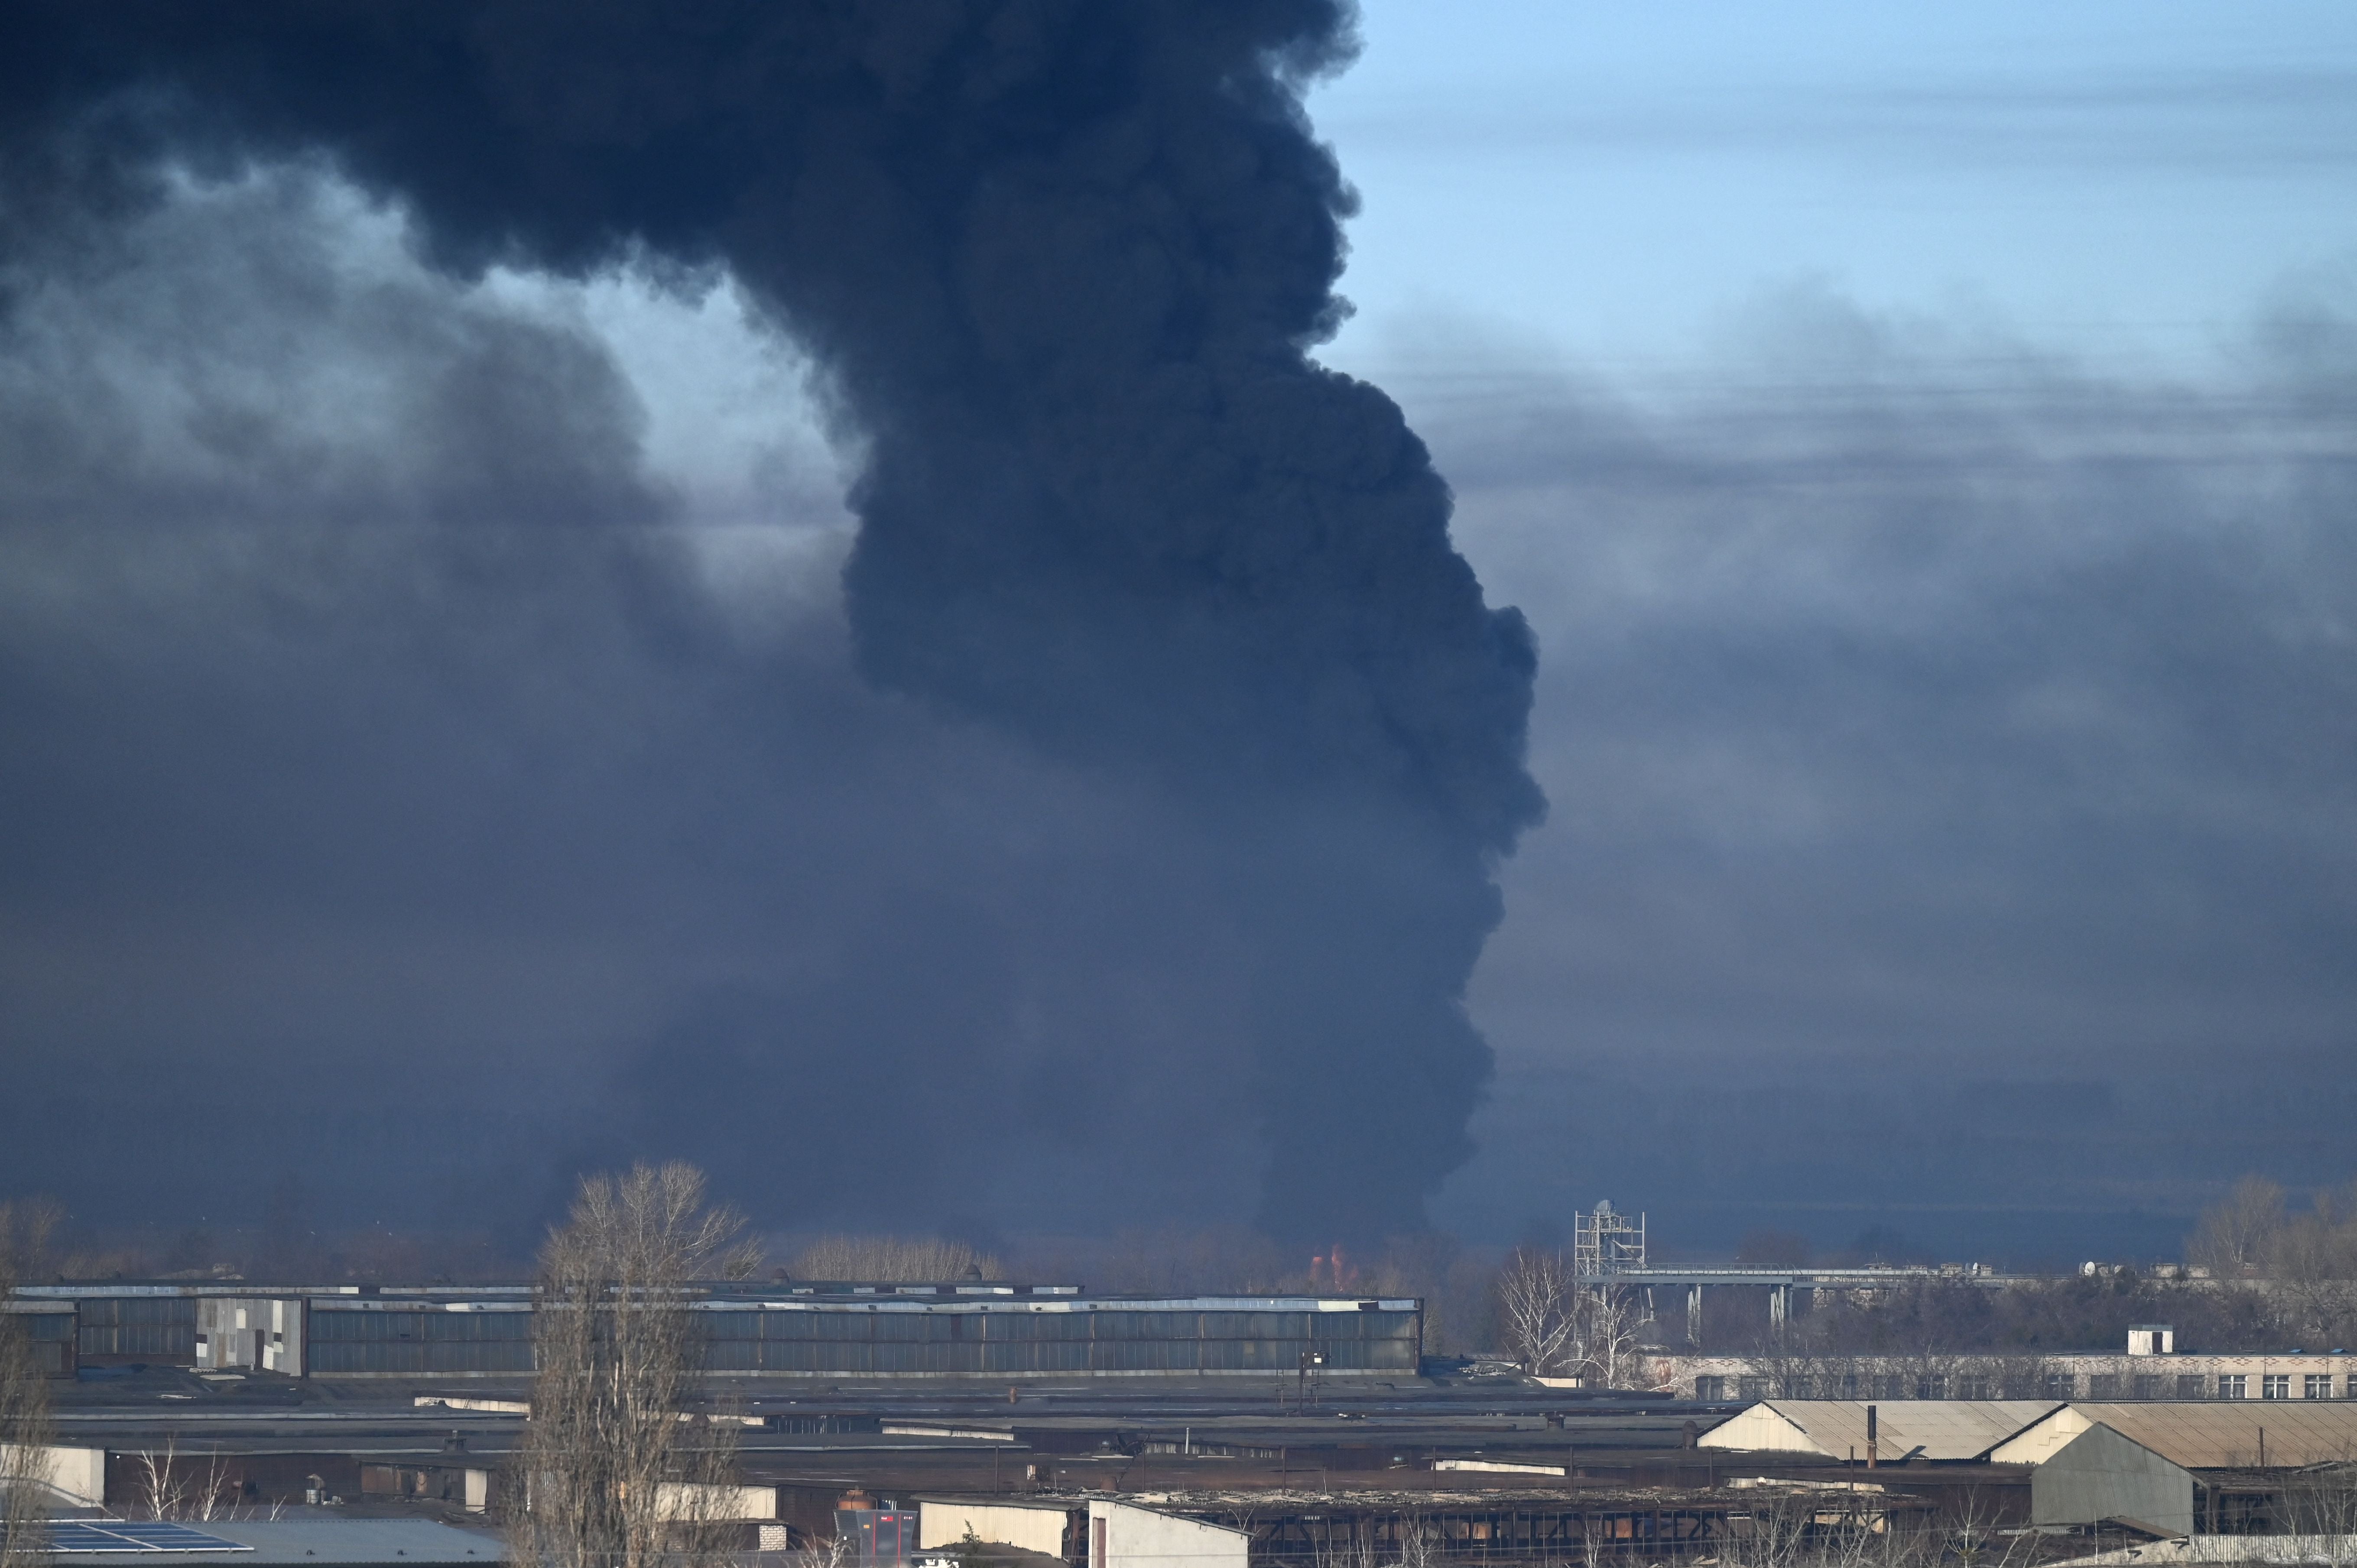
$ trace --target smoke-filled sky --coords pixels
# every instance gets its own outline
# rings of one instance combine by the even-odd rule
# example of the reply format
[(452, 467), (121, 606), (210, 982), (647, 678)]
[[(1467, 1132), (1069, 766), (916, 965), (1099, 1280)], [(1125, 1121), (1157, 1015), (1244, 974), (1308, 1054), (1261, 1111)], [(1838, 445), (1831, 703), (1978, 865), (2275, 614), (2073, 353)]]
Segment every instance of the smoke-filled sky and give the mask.
[(480, 7), (446, 35), (404, 6), (253, 5), (14, 6), (0, 280), (0, 1189), (59, 1191), (87, 1219), (249, 1222), (290, 1172), (323, 1221), (515, 1225), (588, 1162), (684, 1154), (766, 1222), (1037, 1234), (1200, 1220), (1366, 1236), (1434, 1220), (1503, 1240), (1608, 1195), (1694, 1251), (1774, 1224), (1836, 1247), (1878, 1224), (1953, 1254), (2166, 1253), (2190, 1210), (2246, 1168), (2304, 1186), (2357, 1166), (2352, 718), (2357, 387), (2357, 21), (2326, 5), (2072, 9), (1374, 5), (1351, 28), (1316, 5)]

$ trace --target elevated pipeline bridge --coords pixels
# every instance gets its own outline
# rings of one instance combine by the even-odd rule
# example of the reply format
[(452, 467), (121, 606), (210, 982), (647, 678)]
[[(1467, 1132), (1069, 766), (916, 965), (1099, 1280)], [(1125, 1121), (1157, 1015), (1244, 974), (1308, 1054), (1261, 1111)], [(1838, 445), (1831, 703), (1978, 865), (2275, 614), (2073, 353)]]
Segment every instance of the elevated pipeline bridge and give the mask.
[(2000, 1273), (1977, 1264), (1777, 1268), (1648, 1266), (1579, 1270), (1575, 1278), (1583, 1290), (1644, 1289), (1650, 1298), (1656, 1290), (1683, 1289), (1687, 1293), (1688, 1332), (1693, 1333), (1702, 1318), (1702, 1292), (1708, 1287), (1749, 1287), (1768, 1290), (1770, 1324), (1781, 1326), (1789, 1318), (1793, 1291), (1894, 1289), (1928, 1283), (1946, 1283), (1998, 1290), (2023, 1283), (2031, 1276)]

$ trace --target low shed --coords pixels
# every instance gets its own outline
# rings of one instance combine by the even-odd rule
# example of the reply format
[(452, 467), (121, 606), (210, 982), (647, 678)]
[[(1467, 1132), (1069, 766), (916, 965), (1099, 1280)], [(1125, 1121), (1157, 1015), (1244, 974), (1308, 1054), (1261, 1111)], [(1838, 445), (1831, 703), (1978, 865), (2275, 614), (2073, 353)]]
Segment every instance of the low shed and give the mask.
[(102, 1507), (105, 1499), (106, 1453), (101, 1448), (53, 1444), (27, 1448), (12, 1444), (0, 1446), (0, 1473), (24, 1477), (40, 1483), (48, 1506), (73, 1509)]
[(970, 1538), (982, 1542), (1009, 1546), (1060, 1558), (1065, 1557), (1071, 1505), (1060, 1500), (1040, 1501), (927, 1498), (919, 1499), (919, 1546), (923, 1552), (952, 1548)]
[(1247, 1568), (1253, 1535), (1247, 1530), (1108, 1499), (1090, 1500), (1088, 1568)]
[(968, 1540), (1085, 1563), (1087, 1568), (1247, 1568), (1253, 1536), (1245, 1530), (1111, 1498), (1037, 1499), (930, 1498), (920, 1500), (919, 1549), (928, 1551), (952, 1548)]

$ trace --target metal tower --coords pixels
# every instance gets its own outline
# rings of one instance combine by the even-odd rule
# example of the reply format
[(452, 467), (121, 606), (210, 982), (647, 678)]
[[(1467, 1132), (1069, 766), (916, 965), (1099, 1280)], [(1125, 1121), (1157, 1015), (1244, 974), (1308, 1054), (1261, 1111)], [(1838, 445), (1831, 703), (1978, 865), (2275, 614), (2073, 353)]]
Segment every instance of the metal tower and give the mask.
[(1582, 1281), (1604, 1279), (1631, 1271), (1646, 1269), (1645, 1217), (1641, 1212), (1633, 1219), (1614, 1209), (1609, 1200), (1600, 1200), (1593, 1211), (1575, 1214), (1574, 1273)]

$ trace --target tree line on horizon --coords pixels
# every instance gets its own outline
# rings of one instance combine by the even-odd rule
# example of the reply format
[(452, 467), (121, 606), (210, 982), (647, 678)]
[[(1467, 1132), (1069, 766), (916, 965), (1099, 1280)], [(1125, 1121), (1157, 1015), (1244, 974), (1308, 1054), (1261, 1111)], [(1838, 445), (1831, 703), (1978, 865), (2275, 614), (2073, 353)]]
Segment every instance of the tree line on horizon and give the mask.
[[(2185, 1262), (2208, 1277), (2173, 1279), (2135, 1269), (2034, 1280), (1999, 1292), (1930, 1278), (1867, 1295), (1830, 1294), (1787, 1326), (1781, 1346), (1801, 1339), (1832, 1355), (2096, 1350), (2118, 1346), (2129, 1323), (2163, 1320), (2177, 1326), (2180, 1348), (2222, 1351), (2357, 1344), (2357, 1182), (2311, 1194), (2299, 1208), (2281, 1186), (2253, 1176), (2200, 1215), (2185, 1243)], [(752, 1276), (770, 1281), (940, 1282), (971, 1278), (1080, 1283), (1109, 1294), (1151, 1295), (1350, 1292), (1424, 1298), (1427, 1354), (1471, 1356), (1501, 1352), (1528, 1361), (1528, 1279), (1533, 1267), (1569, 1272), (1562, 1249), (1539, 1240), (1503, 1250), (1469, 1246), (1440, 1230), (1401, 1236), (1362, 1256), (1336, 1246), (1307, 1258), (1245, 1227), (1130, 1227), (1105, 1236), (985, 1242), (938, 1236), (848, 1231), (768, 1236)], [(0, 1272), (15, 1279), (255, 1278), (482, 1283), (530, 1273), (535, 1260), (486, 1233), (319, 1232), (300, 1226), (299, 1197), (281, 1188), (260, 1227), (151, 1239), (77, 1232), (62, 1205), (46, 1197), (0, 1203)], [(1662, 1300), (1657, 1318), (1639, 1301), (1572, 1335), (1626, 1346), (1749, 1353), (1768, 1348), (1766, 1308), (1717, 1294), (1698, 1335), (1685, 1323), (1682, 1300)], [(1744, 1238), (1738, 1262), (1798, 1267), (1812, 1260), (1807, 1241), (1787, 1231), (1760, 1230)], [(1869, 1232), (1832, 1262), (1899, 1261), (1907, 1255), (1901, 1239)]]

